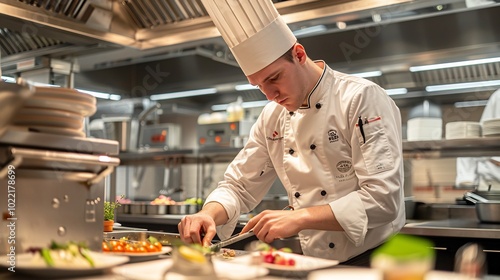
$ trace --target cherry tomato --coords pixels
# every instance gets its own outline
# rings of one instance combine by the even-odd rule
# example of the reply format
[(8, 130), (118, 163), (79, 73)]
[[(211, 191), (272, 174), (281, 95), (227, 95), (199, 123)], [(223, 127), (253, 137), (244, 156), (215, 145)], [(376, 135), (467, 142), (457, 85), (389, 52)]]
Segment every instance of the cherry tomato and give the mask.
[(102, 251), (105, 252), (110, 252), (110, 248), (108, 244), (106, 243), (108, 242), (103, 241), (102, 244)]
[(139, 247), (135, 250), (138, 250), (135, 252), (142, 253), (146, 253), (147, 251), (148, 250), (144, 247), (143, 246)]
[(128, 243), (125, 247), (125, 252), (130, 253), (136, 253), (137, 250), (136, 249), (133, 245), (129, 244)]
[(160, 242), (156, 241), (158, 242), (154, 242), (153, 245), (159, 250), (157, 251), (161, 251), (163, 246)]
[(113, 240), (109, 242), (110, 248), (111, 251), (115, 251), (115, 249), (114, 248), (119, 245), (120, 245), (119, 242), (120, 241), (114, 240)]
[(159, 251), (157, 247), (152, 244), (149, 244), (146, 248), (148, 252), (157, 252)]
[(113, 247), (113, 252), (124, 252), (124, 247), (122, 245), (118, 244), (117, 246)]

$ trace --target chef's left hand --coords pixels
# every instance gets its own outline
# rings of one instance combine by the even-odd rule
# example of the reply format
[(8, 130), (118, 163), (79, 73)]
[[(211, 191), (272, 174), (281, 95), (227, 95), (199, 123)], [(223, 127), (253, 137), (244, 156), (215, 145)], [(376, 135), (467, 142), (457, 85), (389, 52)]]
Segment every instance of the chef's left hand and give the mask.
[(241, 233), (247, 232), (252, 228), (258, 239), (264, 242), (269, 243), (278, 238), (285, 238), (296, 235), (301, 230), (297, 218), (296, 211), (270, 210), (265, 210), (249, 220), (249, 221), (242, 230)]

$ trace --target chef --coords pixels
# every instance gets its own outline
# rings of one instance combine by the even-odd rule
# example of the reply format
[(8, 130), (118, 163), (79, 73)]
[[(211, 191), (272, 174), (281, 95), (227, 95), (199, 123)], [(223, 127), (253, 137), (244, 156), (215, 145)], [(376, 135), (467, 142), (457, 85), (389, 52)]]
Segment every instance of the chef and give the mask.
[(287, 192), (292, 211), (266, 210), (252, 218), (241, 232), (246, 232), (252, 229), (260, 240), (266, 242), (298, 235), (304, 255), (338, 260), (347, 264), (369, 265), (370, 251), (403, 227), (405, 220), (403, 193), (403, 169), (401, 119), (399, 110), (383, 89), (367, 80), (332, 70), (323, 60), (314, 61), (309, 58), (304, 47), (296, 39), (270, 0), (202, 0), (205, 7), (250, 83), (259, 88), (270, 102), (265, 107), (251, 130), (248, 142), (229, 165), (223, 179), (209, 196), (200, 212), (183, 218), (178, 226), (182, 241), (209, 245), (216, 232), (221, 239), (226, 239), (232, 234), (240, 214), (250, 212), (265, 196), (276, 177), (280, 179)]
[[(479, 157), (477, 158), (457, 158), (457, 168), (456, 185), (460, 187), (474, 187), (480, 191), (500, 191), (500, 157)], [(480, 121), (481, 125), (483, 125), (484, 121), (495, 119), (500, 120), (500, 88), (490, 96), (482, 114)]]

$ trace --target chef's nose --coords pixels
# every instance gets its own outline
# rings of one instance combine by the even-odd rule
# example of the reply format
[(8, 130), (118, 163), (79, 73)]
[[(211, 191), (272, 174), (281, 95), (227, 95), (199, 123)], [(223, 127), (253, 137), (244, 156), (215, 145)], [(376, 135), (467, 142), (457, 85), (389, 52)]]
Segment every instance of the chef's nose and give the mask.
[(259, 87), (261, 91), (266, 97), (269, 101), (275, 101), (276, 97), (280, 96), (279, 95), (279, 93), (276, 89), (269, 86), (261, 86), (263, 87)]

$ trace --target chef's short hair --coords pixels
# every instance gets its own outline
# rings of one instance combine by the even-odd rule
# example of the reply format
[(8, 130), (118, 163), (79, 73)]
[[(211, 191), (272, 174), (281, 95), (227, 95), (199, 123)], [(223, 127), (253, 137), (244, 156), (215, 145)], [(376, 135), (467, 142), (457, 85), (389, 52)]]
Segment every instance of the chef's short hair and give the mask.
[(280, 58), (284, 58), (286, 60), (290, 62), (293, 62), (293, 50), (295, 45), (294, 43), (294, 47), (293, 45), (288, 51), (283, 54)]

